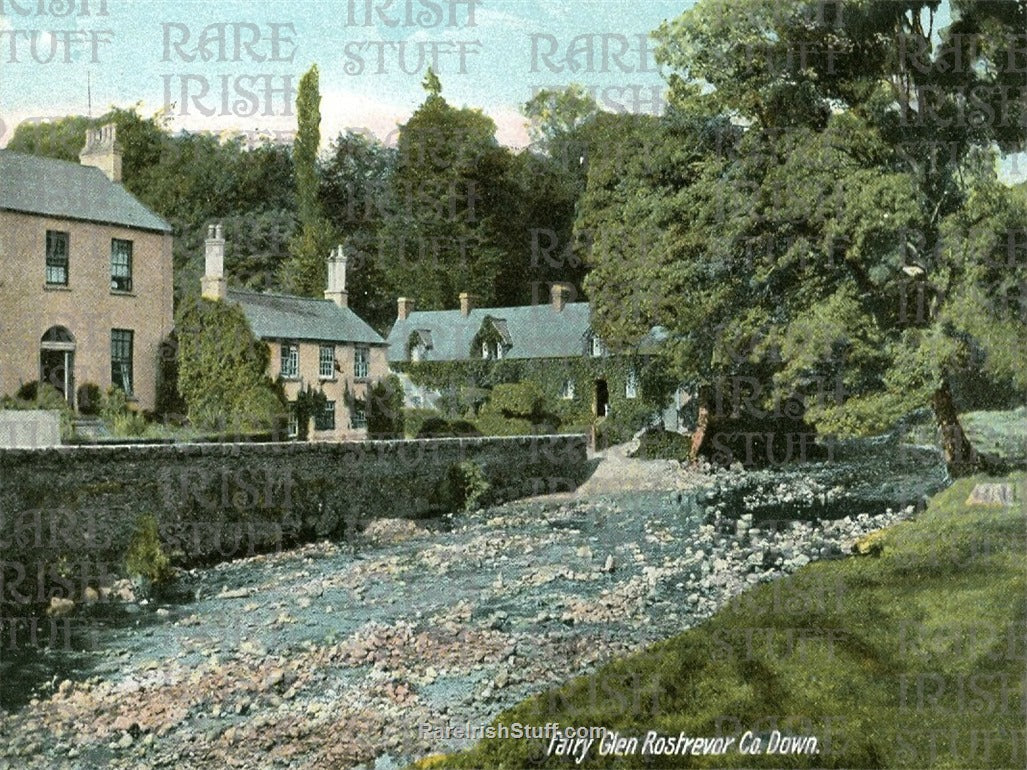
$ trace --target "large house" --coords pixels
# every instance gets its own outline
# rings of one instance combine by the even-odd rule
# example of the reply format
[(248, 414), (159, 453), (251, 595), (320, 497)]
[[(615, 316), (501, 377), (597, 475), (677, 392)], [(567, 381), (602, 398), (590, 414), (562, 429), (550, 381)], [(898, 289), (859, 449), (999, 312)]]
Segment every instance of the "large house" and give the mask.
[[(334, 440), (367, 437), (366, 405), (369, 387), (389, 374), (385, 340), (347, 306), (346, 277), (346, 259), (341, 246), (328, 258), (328, 284), (323, 299), (229, 288), (224, 274), (225, 240), (220, 226), (209, 227), (205, 248), (205, 273), (202, 280), (202, 296), (207, 299), (233, 302), (241, 308), (254, 335), (269, 345), (271, 355), (269, 377), (282, 383), (287, 399), (294, 405), (289, 430), (291, 436), (306, 435), (313, 440)], [(303, 390), (320, 394), (321, 407), (301, 431), (295, 405)]]
[(23, 385), (38, 380), (54, 385), (74, 408), (79, 387), (89, 382), (105, 390), (112, 385), (122, 389), (136, 409), (151, 410), (155, 407), (160, 345), (173, 326), (172, 241), (170, 225), (131, 195), (121, 184), (121, 153), (114, 124), (88, 131), (79, 164), (0, 150), (0, 263), (4, 268), (0, 286), (0, 394), (13, 394)]
[[(641, 378), (649, 359), (646, 351), (659, 339), (660, 331), (655, 329), (633, 353), (613, 355), (592, 328), (589, 302), (570, 302), (574, 287), (559, 282), (551, 286), (549, 303), (510, 307), (476, 307), (473, 295), (459, 294), (460, 309), (418, 311), (412, 298), (399, 298), (397, 318), (388, 336), (390, 365), (424, 390), (424, 383), (438, 383), (440, 365), (452, 371), (450, 387), (496, 380), (490, 373), (503, 368), (510, 379), (530, 380), (539, 384), (562, 424), (583, 427), (612, 415), (624, 416), (628, 421), (643, 425), (661, 406), (645, 400)], [(427, 405), (423, 393), (407, 388), (407, 406)]]

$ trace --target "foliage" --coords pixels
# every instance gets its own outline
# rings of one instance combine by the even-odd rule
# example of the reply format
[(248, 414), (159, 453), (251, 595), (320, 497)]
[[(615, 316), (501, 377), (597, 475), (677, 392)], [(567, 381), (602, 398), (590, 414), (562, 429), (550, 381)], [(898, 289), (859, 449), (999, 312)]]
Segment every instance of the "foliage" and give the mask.
[(62, 440), (69, 440), (74, 434), (73, 423), (74, 413), (71, 407), (57, 388), (50, 384), (31, 381), (20, 386), (14, 397), (8, 396), (0, 397), (0, 408), (16, 410), (41, 410), (58, 412)]
[(136, 529), (125, 557), (126, 572), (131, 576), (142, 578), (155, 587), (166, 585), (175, 575), (168, 557), (161, 546), (156, 518), (148, 514), (139, 517), (136, 524)]
[(179, 389), (188, 407), (189, 418), (194, 427), (202, 429), (243, 431), (270, 430), (286, 410), (283, 395), (266, 373), (270, 359), (269, 347), (254, 336), (240, 308), (231, 303), (201, 299), (184, 303), (179, 309), (176, 325), (179, 337)]
[(110, 428), (113, 435), (120, 437), (140, 437), (145, 435), (147, 431), (147, 423), (143, 415), (130, 409), (128, 398), (122, 389), (115, 386), (110, 386), (101, 399), (99, 412), (102, 419)]
[[(634, 355), (535, 360), (531, 359), (506, 359), (490, 361), (479, 359), (445, 362), (409, 362), (398, 365), (416, 384), (440, 391), (444, 395), (440, 402), (453, 401), (455, 408), (449, 414), (463, 414), (468, 410), (487, 411), (482, 404), (497, 386), (529, 383), (542, 394), (542, 406), (533, 415), (538, 423), (567, 432), (587, 431), (596, 421), (593, 411), (593, 391), (597, 380), (606, 380), (610, 397), (611, 415), (602, 421), (609, 439), (617, 443), (628, 439), (668, 405), (677, 383), (662, 356)], [(511, 435), (500, 422), (505, 418), (499, 410), (488, 409), (485, 423), (477, 422), (482, 431), (501, 430), (501, 435)], [(625, 395), (628, 373), (633, 367), (639, 378), (638, 398), (629, 399)], [(564, 385), (569, 379), (574, 385), (574, 399), (561, 398)], [(514, 417), (531, 422), (523, 411)]]
[(289, 259), (284, 263), (281, 281), (291, 292), (308, 296), (320, 296), (326, 285), (327, 272), (326, 259), (338, 240), (330, 222), (324, 215), (320, 197), (320, 184), (317, 161), (320, 142), (320, 96), (318, 67), (314, 65), (300, 80), (296, 102), (298, 131), (293, 150), (296, 180), (298, 229), (289, 243)]
[(480, 465), (472, 461), (465, 461), (451, 466), (442, 484), (441, 496), (443, 503), (451, 510), (474, 510), (487, 504), (491, 487)]
[[(380, 263), (390, 255), (378, 247), (387, 211), (386, 201), (389, 181), (395, 162), (396, 152), (394, 148), (386, 147), (369, 135), (347, 131), (333, 141), (321, 166), (321, 181), (320, 194), (323, 208), (333, 230), (338, 233), (347, 256), (347, 287), (350, 308), (373, 327), (381, 330), (387, 328), (395, 318), (395, 295), (385, 281)], [(410, 287), (393, 287), (396, 292), (410, 291)]]
[(402, 437), (404, 433), (404, 419), (403, 406), (404, 394), (401, 382), (394, 374), (370, 385), (367, 397), (366, 414), (368, 435), (372, 437)]
[(647, 431), (640, 436), (638, 448), (630, 455), (636, 458), (648, 460), (657, 459), (669, 459), (687, 462), (690, 458), (691, 436), (665, 430), (661, 428)]
[(425, 309), (454, 307), (461, 290), (474, 294), (486, 305), (505, 302), (504, 293), (520, 284), (503, 270), (518, 263), (511, 244), (499, 235), (505, 233), (510, 212), (515, 210), (516, 196), (508, 180), (510, 153), (496, 143), (494, 122), (479, 110), (451, 107), (440, 94), (438, 83), (426, 78), (426, 99), (401, 128), (394, 169), (389, 180), (388, 212), (379, 243), (388, 257), (379, 264), (388, 284), (407, 295), (414, 286), (419, 307)]
[(458, 419), (450, 421), (442, 417), (425, 416), (415, 436), (417, 438), (468, 437), (474, 437), (482, 435), (476, 426), (470, 422)]
[[(997, 376), (1020, 382), (1009, 366), (1025, 333), (1021, 310), (1024, 261), (1009, 257), (1026, 212), (994, 178), (992, 145), (1014, 150), (1027, 144), (1020, 102), (1003, 113), (1000, 102), (1023, 82), (1005, 48), (1027, 22), (1024, 6), (953, 2), (953, 23), (937, 48), (930, 42), (937, 5), (918, 1), (846, 5), (845, 13), (801, 0), (731, 3), (706, 0), (660, 28), (658, 59), (671, 70), (671, 107), (664, 119), (607, 119), (654, 148), (609, 164), (592, 164), (579, 225), (598, 235), (588, 257), (595, 266), (588, 279), (598, 331), (614, 343), (630, 342), (656, 322), (672, 331), (670, 354), (682, 378), (708, 385), (743, 376), (764, 383), (762, 402), (799, 397), (820, 429), (838, 434), (872, 431), (911, 408), (930, 402), (942, 427), (943, 444), (953, 476), (971, 471), (979, 462), (960, 428), (949, 381), (975, 355)], [(825, 380), (842, 383), (842, 399), (808, 402)], [(967, 109), (964, 94), (977, 88), (982, 99)]]
[(430, 419), (445, 420), (442, 414), (438, 411), (434, 409), (424, 408), (403, 408), (403, 414), (404, 436), (407, 438), (416, 438), (421, 436), (423, 424)]
[(314, 390), (309, 383), (299, 390), (296, 399), (292, 402), (291, 407), (295, 412), (298, 428), (297, 440), (305, 441), (309, 434), (311, 420), (318, 414), (323, 412), (328, 400), (322, 389)]
[[(1023, 657), (1008, 646), (1027, 622), (1026, 584), (1022, 561), (1023, 515), (1015, 506), (1002, 509), (968, 506), (965, 500), (981, 477), (960, 481), (935, 497), (920, 518), (882, 531), (879, 557), (821, 561), (770, 584), (754, 586), (701, 625), (518, 704), (497, 717), (500, 724), (552, 722), (604, 726), (625, 736), (644, 736), (649, 729), (664, 735), (740, 735), (745, 730), (819, 736), (819, 754), (788, 756), (788, 767), (1008, 767), (1020, 764), (1017, 739), (994, 741), (986, 753), (974, 748), (974, 736), (984, 733), (1015, 736), (1023, 725), (1018, 690), (1023, 678)], [(447, 767), (565, 766), (566, 757), (546, 756), (543, 743), (495, 738), (432, 766)], [(781, 767), (782, 755), (730, 751), (720, 756), (689, 757), (693, 767)], [(599, 756), (593, 747), (589, 767), (682, 767), (682, 756)], [(940, 687), (941, 682), (964, 682), (972, 671), (977, 708), (966, 708), (961, 687)], [(910, 704), (915, 683), (936, 683), (926, 703)], [(795, 629), (830, 629), (832, 634), (811, 634), (795, 645)], [(1025, 476), (1003, 478), (1024, 493)]]
[(102, 401), (102, 390), (96, 383), (88, 382), (82, 384), (77, 388), (76, 399), (76, 404), (80, 415), (87, 416), (97, 416), (100, 412)]
[(581, 127), (598, 114), (600, 109), (594, 98), (580, 84), (574, 83), (561, 90), (541, 89), (523, 105), (522, 112), (529, 121), (529, 135), (534, 145), (551, 156), (559, 156), (565, 145), (571, 143), (580, 132)]

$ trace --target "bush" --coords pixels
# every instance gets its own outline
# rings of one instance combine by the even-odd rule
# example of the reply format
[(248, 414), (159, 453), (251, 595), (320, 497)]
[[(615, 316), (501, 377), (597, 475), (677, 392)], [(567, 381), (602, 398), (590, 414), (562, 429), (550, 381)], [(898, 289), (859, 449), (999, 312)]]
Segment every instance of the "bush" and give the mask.
[(403, 410), (404, 433), (406, 437), (411, 438), (420, 437), (423, 425), (427, 420), (435, 418), (441, 419), (442, 415), (436, 410), (423, 408), (407, 408)]
[(640, 438), (639, 447), (631, 456), (635, 458), (650, 460), (655, 459), (669, 459), (688, 462), (691, 444), (691, 436), (659, 429), (646, 431)]
[(83, 383), (77, 390), (77, 403), (79, 414), (86, 416), (96, 416), (100, 414), (103, 394), (99, 386), (94, 383)]
[(140, 414), (131, 410), (127, 396), (121, 389), (112, 385), (106, 392), (100, 404), (100, 415), (110, 428), (113, 435), (120, 437), (141, 437), (147, 432), (147, 423), (144, 417)]
[(22, 401), (36, 401), (38, 394), (40, 383), (37, 381), (33, 381), (22, 384), (16, 393), (15, 398)]
[(404, 427), (403, 401), (404, 397), (402, 384), (395, 375), (391, 375), (377, 382), (369, 388), (366, 408), (367, 426), (369, 437), (398, 437), (403, 435)]
[(423, 421), (417, 434), (416, 438), (451, 437), (472, 437), (482, 435), (474, 424), (464, 420), (449, 421), (441, 417), (429, 417)]
[(138, 519), (136, 530), (127, 552), (125, 562), (126, 571), (131, 577), (140, 578), (154, 586), (166, 585), (172, 579), (174, 572), (168, 557), (164, 552), (160, 542), (156, 518), (151, 515), (143, 515)]
[(188, 416), (193, 425), (201, 429), (252, 431), (267, 431), (272, 429), (278, 417), (287, 411), (283, 394), (267, 375), (271, 355), (267, 344), (254, 336), (240, 307), (232, 303), (202, 299), (182, 303), (176, 321), (178, 332), (178, 389), (188, 406)]
[(486, 504), (491, 490), (491, 486), (486, 478), (480, 465), (471, 461), (466, 461), (450, 467), (443, 482), (442, 498), (447, 507), (453, 510), (473, 510)]

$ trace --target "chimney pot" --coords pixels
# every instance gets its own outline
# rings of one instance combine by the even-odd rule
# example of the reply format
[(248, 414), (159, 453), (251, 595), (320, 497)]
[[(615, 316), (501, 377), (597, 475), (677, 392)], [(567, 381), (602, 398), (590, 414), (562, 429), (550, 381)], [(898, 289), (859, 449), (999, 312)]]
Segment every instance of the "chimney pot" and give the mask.
[(467, 317), (474, 308), (476, 303), (477, 297), (467, 292), (463, 292), (459, 294), (460, 308), (462, 316)]

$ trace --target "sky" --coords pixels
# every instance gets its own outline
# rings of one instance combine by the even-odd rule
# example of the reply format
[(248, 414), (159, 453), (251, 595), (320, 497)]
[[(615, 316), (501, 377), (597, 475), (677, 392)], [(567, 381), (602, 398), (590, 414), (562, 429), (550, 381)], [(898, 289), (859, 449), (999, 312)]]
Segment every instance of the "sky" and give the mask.
[[(521, 107), (537, 90), (580, 83), (590, 90), (602, 107), (613, 111), (660, 112), (666, 86), (655, 60), (649, 32), (694, 4), (694, 0), (0, 0), (0, 147), (5, 146), (20, 121), (42, 121), (71, 114), (102, 115), (110, 106), (137, 107), (145, 117), (163, 110), (173, 131), (240, 131), (253, 138), (289, 139), (296, 126), (294, 100), (301, 76), (314, 64), (318, 64), (322, 97), (322, 140), (325, 145), (345, 129), (368, 132), (389, 143), (396, 141), (397, 129), (424, 99), (422, 81), (429, 65), (441, 76), (444, 97), (453, 105), (480, 108), (495, 120), (499, 142), (517, 149), (529, 142)], [(1022, 154), (1000, 164), (1006, 181), (1027, 180), (1027, 156)], [(944, 2), (937, 26), (948, 23), (947, 6)]]
[(496, 121), (499, 141), (518, 148), (528, 141), (520, 106), (541, 87), (560, 87), (575, 81), (593, 89), (606, 108), (653, 112), (661, 109), (664, 86), (646, 34), (693, 3), (689, 0), (341, 0), (68, 0), (74, 13), (61, 17), (38, 13), (40, 0), (0, 0), (0, 146), (6, 143), (18, 122), (88, 112), (99, 116), (111, 105), (139, 105), (144, 116), (166, 108), (173, 127), (193, 130), (294, 131), (294, 106), (286, 97), (313, 63), (319, 66), (322, 97), (322, 135), (326, 141), (345, 129), (368, 130), (387, 141), (424, 98), (421, 82), (432, 64), (442, 79), (444, 97), (453, 105), (480, 107)]

